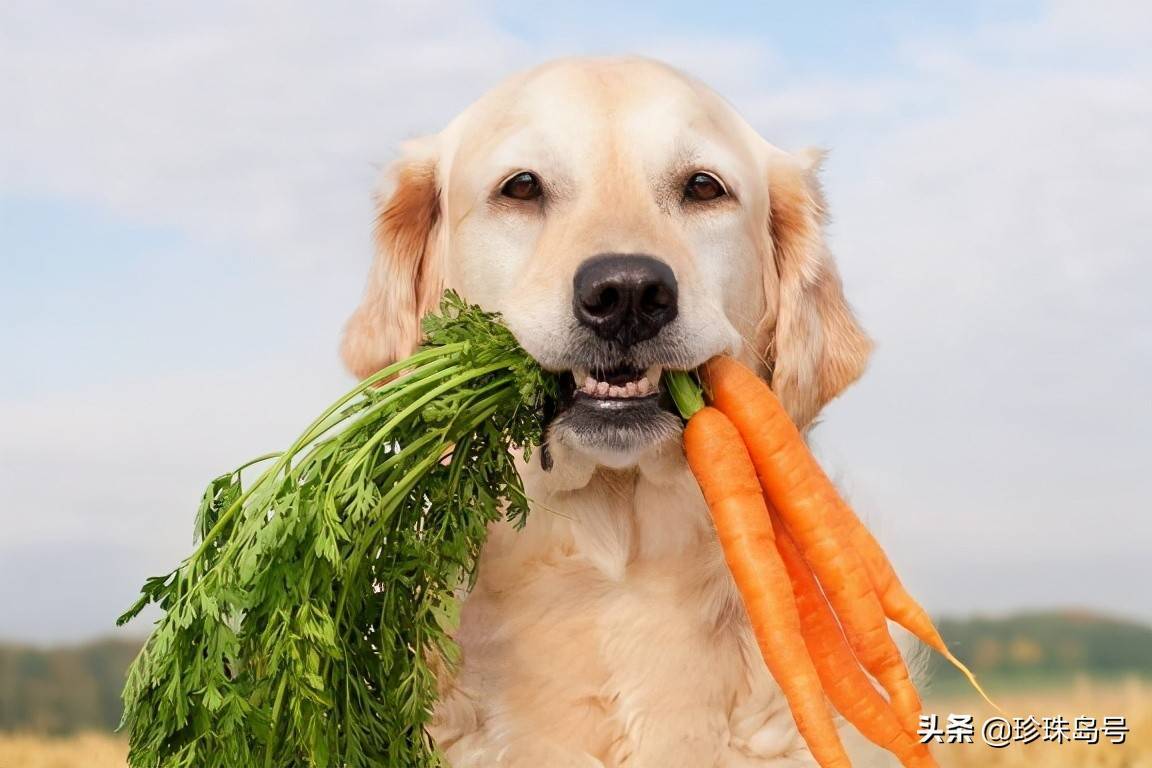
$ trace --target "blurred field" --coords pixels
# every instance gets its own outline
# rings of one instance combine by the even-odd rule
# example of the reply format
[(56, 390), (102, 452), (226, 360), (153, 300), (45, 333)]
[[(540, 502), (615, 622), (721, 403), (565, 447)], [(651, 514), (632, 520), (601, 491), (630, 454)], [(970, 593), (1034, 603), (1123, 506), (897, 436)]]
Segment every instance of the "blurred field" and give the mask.
[[(988, 747), (981, 743), (978, 729), (974, 744), (946, 744), (935, 746), (934, 752), (942, 768), (1014, 768), (1021, 766), (1044, 768), (1152, 768), (1152, 684), (1135, 679), (1124, 682), (1104, 683), (1084, 680), (1069, 686), (1036, 689), (1003, 695), (991, 687), (1008, 718), (1034, 716), (1042, 722), (1044, 717), (1063, 716), (1073, 723), (1077, 717), (1093, 717), (1102, 722), (1105, 716), (1125, 716), (1130, 730), (1125, 745), (1112, 745), (1105, 737), (1096, 745), (1077, 742), (1061, 744), (1039, 740), (1027, 745), (1014, 744), (1002, 749)], [(943, 725), (949, 713), (976, 715), (977, 728), (993, 711), (980, 700), (966, 696), (928, 697), (925, 711), (939, 714)]]
[[(1126, 715), (1130, 732), (1125, 745), (1072, 743), (1060, 744), (1037, 742), (997, 749), (982, 745), (978, 735), (974, 744), (939, 745), (934, 750), (942, 768), (1152, 768), (1152, 684), (1134, 680), (1119, 683), (1081, 682), (1072, 686), (998, 696), (1009, 716), (1064, 717), (1071, 721), (1080, 716), (1104, 717), (1114, 715)], [(70, 737), (43, 737), (0, 734), (0, 768), (125, 768), (126, 746), (121, 739), (93, 732)], [(925, 711), (939, 714), (943, 723), (949, 713), (974, 714), (978, 725), (992, 711), (968, 695), (928, 697)]]
[(0, 733), (0, 768), (124, 768), (127, 748), (123, 740), (108, 735), (89, 733), (68, 737), (42, 737), (4, 734)]

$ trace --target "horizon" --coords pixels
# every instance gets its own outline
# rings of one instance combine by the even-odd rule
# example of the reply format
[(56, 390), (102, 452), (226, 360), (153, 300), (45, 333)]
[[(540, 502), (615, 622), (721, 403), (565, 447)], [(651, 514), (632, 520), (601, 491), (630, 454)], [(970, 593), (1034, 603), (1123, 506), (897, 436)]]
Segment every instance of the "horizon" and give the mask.
[[(1055, 607), (1047, 609), (1027, 609), (991, 614), (974, 613), (961, 616), (955, 615), (933, 615), (933, 621), (938, 624), (952, 623), (971, 624), (986, 622), (1003, 622), (1037, 618), (1059, 618), (1071, 620), (1087, 619), (1091, 622), (1138, 627), (1152, 631), (1152, 621), (1128, 615), (1071, 607), (1062, 608)], [(148, 639), (149, 631), (134, 632), (123, 629), (107, 633), (71, 639), (38, 641), (0, 636), (0, 648), (53, 652), (84, 648), (105, 643), (142, 644)]]

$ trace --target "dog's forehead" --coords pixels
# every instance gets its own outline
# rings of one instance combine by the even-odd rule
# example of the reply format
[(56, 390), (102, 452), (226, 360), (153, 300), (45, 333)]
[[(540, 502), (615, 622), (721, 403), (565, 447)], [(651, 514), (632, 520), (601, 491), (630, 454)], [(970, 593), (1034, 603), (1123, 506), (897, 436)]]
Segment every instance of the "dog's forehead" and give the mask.
[(623, 152), (642, 164), (663, 164), (671, 158), (694, 154), (699, 147), (747, 147), (751, 131), (721, 97), (704, 85), (663, 64), (645, 59), (572, 59), (555, 62), (506, 81), (473, 104), (448, 130), (455, 140), (454, 167), (499, 172), (498, 168), (565, 166), (575, 159), (612, 155), (617, 162)]
[(625, 59), (585, 59), (565, 60), (530, 71), (511, 88), (518, 98), (542, 108), (563, 108), (566, 104), (581, 111), (596, 110), (603, 114), (625, 115), (637, 109), (673, 109), (687, 111), (701, 109), (704, 96), (711, 93), (708, 87), (694, 81), (686, 75), (664, 64), (643, 59), (629, 58)]

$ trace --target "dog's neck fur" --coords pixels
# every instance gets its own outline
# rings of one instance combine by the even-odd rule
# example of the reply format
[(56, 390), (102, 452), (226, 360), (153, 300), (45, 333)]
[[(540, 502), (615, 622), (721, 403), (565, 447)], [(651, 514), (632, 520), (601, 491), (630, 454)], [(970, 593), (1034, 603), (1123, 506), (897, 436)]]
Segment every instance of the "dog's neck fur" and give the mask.
[(454, 765), (469, 768), (498, 765), (562, 768), (594, 766), (790, 766), (810, 763), (781, 758), (806, 754), (786, 703), (760, 658), (712, 527), (704, 501), (677, 441), (645, 455), (634, 467), (614, 471), (562, 446), (553, 446), (556, 460), (552, 471), (542, 470), (538, 457), (520, 469), (533, 508), (522, 530), (505, 521), (493, 525), (481, 557), (476, 584), (467, 597), (457, 635), (464, 661), (455, 677), (444, 679), (432, 732)]
[(678, 441), (664, 444), (642, 455), (634, 466), (624, 469), (605, 468), (577, 451), (554, 445), (555, 462), (551, 470), (542, 469), (538, 456), (520, 468), (533, 509), (524, 528), (518, 530), (505, 523), (493, 527), (479, 568), (487, 589), (512, 588), (525, 577), (525, 571), (564, 556), (587, 561), (609, 582), (623, 582), (631, 571), (660, 570), (698, 586), (711, 586), (704, 592), (715, 596), (714, 604), (704, 612), (718, 622), (731, 617), (738, 599), (727, 575), (702, 494), (688, 468)]

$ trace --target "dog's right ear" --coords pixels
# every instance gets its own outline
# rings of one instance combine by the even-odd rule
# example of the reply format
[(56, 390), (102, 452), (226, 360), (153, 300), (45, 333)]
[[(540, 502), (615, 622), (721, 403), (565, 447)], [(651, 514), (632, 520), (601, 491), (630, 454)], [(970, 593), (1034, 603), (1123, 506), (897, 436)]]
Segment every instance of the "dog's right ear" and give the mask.
[(422, 317), (436, 306), (442, 291), (442, 278), (436, 243), (441, 214), (436, 152), (433, 140), (425, 139), (406, 145), (403, 157), (388, 169), (378, 194), (374, 232), (375, 256), (361, 303), (347, 322), (340, 353), (346, 366), (357, 377), (363, 378), (412, 353), (420, 342)]

